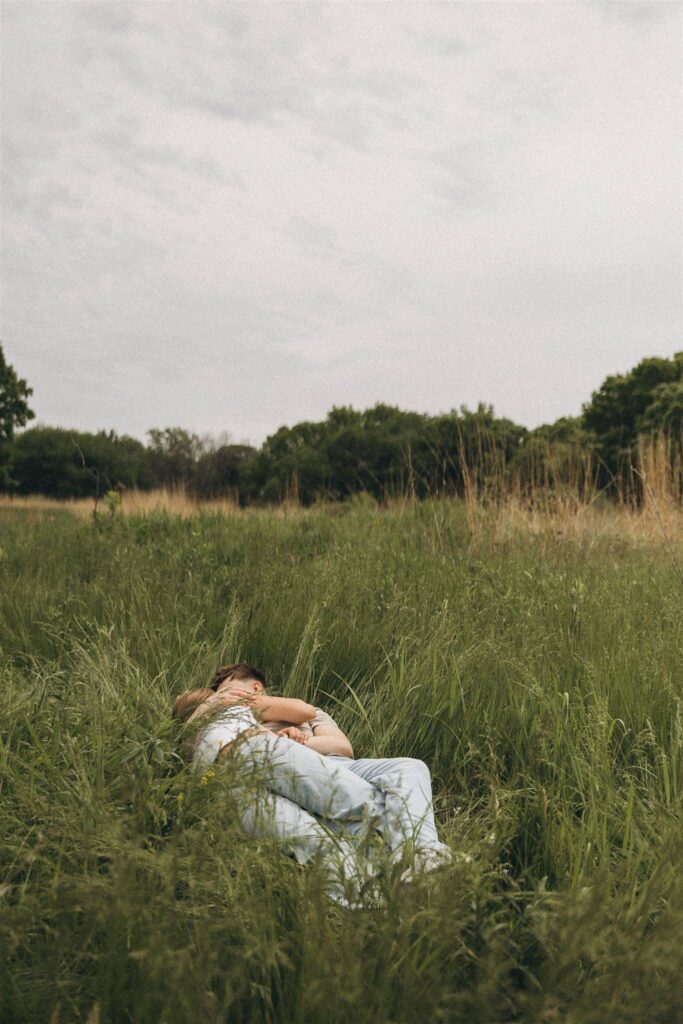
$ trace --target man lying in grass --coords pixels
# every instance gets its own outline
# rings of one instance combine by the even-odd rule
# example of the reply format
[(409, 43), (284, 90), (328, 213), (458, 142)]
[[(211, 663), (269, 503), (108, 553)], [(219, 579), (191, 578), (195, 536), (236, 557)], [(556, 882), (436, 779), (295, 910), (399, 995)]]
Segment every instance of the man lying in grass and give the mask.
[(291, 848), (298, 862), (304, 863), (318, 855), (340, 866), (343, 879), (357, 885), (369, 868), (358, 868), (353, 840), (361, 841), (376, 830), (381, 833), (391, 865), (403, 866), (402, 881), (451, 862), (451, 850), (438, 839), (432, 806), (431, 776), (425, 762), (412, 758), (354, 759), (349, 739), (326, 712), (298, 699), (273, 697), (266, 692), (264, 675), (244, 663), (219, 668), (207, 687), (181, 694), (174, 707), (174, 717), (202, 725), (194, 743), (193, 764), (200, 770), (233, 753), (241, 762), (261, 771), (260, 802), (244, 804), (241, 821), (247, 835), (278, 838)]

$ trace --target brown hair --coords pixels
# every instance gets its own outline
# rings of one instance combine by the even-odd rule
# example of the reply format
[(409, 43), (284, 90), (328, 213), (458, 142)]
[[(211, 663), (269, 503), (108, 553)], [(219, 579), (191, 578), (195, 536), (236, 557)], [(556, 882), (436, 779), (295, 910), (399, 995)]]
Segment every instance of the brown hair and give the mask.
[(248, 680), (252, 679), (260, 682), (265, 688), (266, 682), (265, 675), (252, 666), (246, 663), (238, 663), (230, 665), (224, 666), (215, 671), (208, 684), (209, 689), (216, 691), (222, 682), (226, 680)]
[(200, 687), (189, 690), (182, 693), (177, 697), (174, 703), (172, 713), (172, 718), (182, 721), (186, 721), (197, 707), (214, 694), (212, 689), (205, 687)]

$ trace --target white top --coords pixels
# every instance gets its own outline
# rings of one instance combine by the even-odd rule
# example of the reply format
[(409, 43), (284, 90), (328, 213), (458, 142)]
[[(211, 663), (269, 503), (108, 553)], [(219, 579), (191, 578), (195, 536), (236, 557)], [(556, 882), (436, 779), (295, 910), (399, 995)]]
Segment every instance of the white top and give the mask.
[[(221, 749), (227, 744), (232, 742), (247, 729), (260, 724), (262, 728), (275, 732), (293, 724), (285, 721), (271, 721), (259, 723), (250, 709), (241, 705), (229, 706), (213, 716), (196, 738), (192, 759), (192, 764), (196, 770), (204, 770), (216, 760)], [(316, 726), (326, 724), (337, 725), (333, 718), (321, 709), (317, 707), (315, 716), (311, 721), (300, 724), (296, 727), (311, 736), (315, 734)]]
[(251, 710), (243, 706), (228, 707), (211, 717), (210, 721), (197, 737), (193, 752), (192, 763), (195, 770), (203, 770), (209, 766), (216, 760), (221, 749), (228, 744), (234, 741), (244, 731), (259, 724)]

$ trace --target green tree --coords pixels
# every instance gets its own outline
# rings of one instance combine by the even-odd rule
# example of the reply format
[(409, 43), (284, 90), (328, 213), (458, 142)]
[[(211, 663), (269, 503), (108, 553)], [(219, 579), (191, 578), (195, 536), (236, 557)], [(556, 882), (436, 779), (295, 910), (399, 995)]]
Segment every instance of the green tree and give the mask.
[(180, 427), (169, 427), (162, 429), (152, 429), (148, 431), (149, 442), (148, 448), (154, 473), (158, 483), (172, 487), (179, 486), (192, 487), (194, 483), (196, 465), (205, 449), (199, 436)]
[(38, 493), (59, 498), (95, 496), (118, 487), (149, 487), (153, 481), (149, 464), (149, 455), (142, 443), (130, 437), (119, 437), (113, 432), (85, 433), (58, 428), (37, 426), (17, 435), (14, 446), (13, 474), (16, 478), (16, 489), (23, 494)]
[(200, 498), (210, 498), (228, 494), (237, 496), (241, 489), (244, 469), (256, 453), (256, 449), (248, 445), (232, 444), (223, 444), (204, 451), (198, 459), (195, 467), (193, 489)]
[(682, 380), (658, 386), (655, 390), (653, 400), (646, 410), (640, 420), (640, 428), (642, 432), (647, 432), (663, 430), (675, 438), (683, 432), (683, 378)]
[(595, 437), (586, 428), (582, 417), (562, 417), (553, 424), (544, 424), (529, 432), (514, 459), (513, 468), (516, 481), (527, 495), (567, 485), (575, 492), (583, 493), (594, 484), (594, 459)]
[(683, 374), (683, 353), (678, 353), (672, 358), (646, 358), (626, 374), (609, 376), (583, 407), (584, 426), (595, 434), (599, 453), (609, 471), (614, 474), (618, 473), (631, 458), (630, 454), (636, 442), (638, 434), (645, 429), (667, 429), (664, 412), (668, 405), (667, 393), (660, 390), (681, 381)]
[(678, 378), (670, 382), (660, 384), (654, 389), (651, 401), (637, 423), (639, 432), (646, 433), (662, 431), (668, 434), (674, 441), (681, 442), (683, 431), (683, 351), (674, 355), (674, 362), (678, 369)]
[(491, 407), (482, 405), (474, 412), (466, 409), (435, 418), (380, 403), (362, 412), (348, 407), (333, 408), (325, 420), (317, 423), (305, 422), (282, 428), (269, 438), (244, 470), (242, 496), (266, 502), (282, 500), (287, 494), (296, 494), (305, 505), (319, 498), (344, 499), (358, 492), (366, 492), (381, 501), (392, 495), (414, 494), (419, 497), (439, 493), (461, 493), (466, 475), (479, 481), (494, 474), (499, 483), (527, 433), (525, 429), (507, 420), (496, 418)]
[(10, 471), (12, 458), (12, 445), (15, 429), (23, 426), (35, 415), (26, 402), (32, 392), (26, 381), (19, 378), (11, 365), (6, 361), (1, 343), (0, 345), (0, 488), (5, 489), (12, 485), (12, 480)]

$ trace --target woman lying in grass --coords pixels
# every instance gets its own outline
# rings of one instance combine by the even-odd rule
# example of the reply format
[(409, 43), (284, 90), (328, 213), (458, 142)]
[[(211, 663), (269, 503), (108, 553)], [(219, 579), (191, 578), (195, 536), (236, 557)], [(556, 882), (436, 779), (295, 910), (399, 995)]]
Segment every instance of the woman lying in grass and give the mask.
[(250, 665), (241, 664), (224, 667), (215, 674), (209, 687), (186, 692), (175, 701), (174, 717), (200, 725), (193, 749), (193, 763), (198, 770), (229, 757), (255, 774), (257, 799), (248, 799), (245, 789), (241, 818), (244, 831), (251, 836), (276, 838), (284, 842), (302, 864), (320, 855), (328, 869), (330, 895), (340, 903), (350, 902), (343, 890), (351, 891), (351, 904), (357, 900), (360, 887), (373, 873), (367, 863), (358, 863), (356, 844), (380, 832), (391, 866), (401, 868), (403, 881), (451, 862), (451, 849), (439, 841), (433, 814), (430, 771), (424, 762), (413, 758), (354, 759), (350, 741), (327, 713), (298, 699), (273, 697), (266, 693), (264, 676)]

